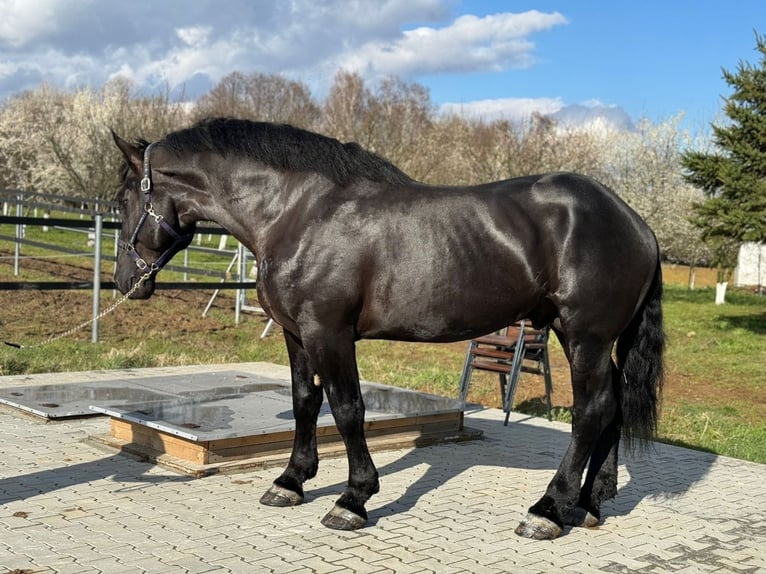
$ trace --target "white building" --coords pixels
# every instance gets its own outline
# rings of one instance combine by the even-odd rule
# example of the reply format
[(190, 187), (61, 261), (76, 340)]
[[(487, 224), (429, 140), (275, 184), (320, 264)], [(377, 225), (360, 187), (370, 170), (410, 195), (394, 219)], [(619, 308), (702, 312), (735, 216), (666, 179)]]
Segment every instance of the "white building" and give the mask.
[(734, 282), (736, 286), (761, 286), (766, 285), (766, 244), (751, 243), (744, 243), (740, 248), (738, 256), (738, 262), (734, 277)]

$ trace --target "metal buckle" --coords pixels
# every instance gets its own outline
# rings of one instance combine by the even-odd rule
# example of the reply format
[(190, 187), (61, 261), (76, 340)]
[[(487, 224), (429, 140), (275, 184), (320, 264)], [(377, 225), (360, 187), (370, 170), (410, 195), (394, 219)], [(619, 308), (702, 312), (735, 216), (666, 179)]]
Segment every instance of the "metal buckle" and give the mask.
[(144, 204), (145, 211), (148, 215), (152, 216), (155, 222), (160, 225), (164, 218), (163, 214), (158, 214), (154, 212), (153, 206), (151, 202), (148, 202)]
[(144, 176), (141, 181), (140, 184), (140, 188), (142, 192), (146, 193), (150, 191), (151, 191), (152, 185), (151, 179), (147, 176)]

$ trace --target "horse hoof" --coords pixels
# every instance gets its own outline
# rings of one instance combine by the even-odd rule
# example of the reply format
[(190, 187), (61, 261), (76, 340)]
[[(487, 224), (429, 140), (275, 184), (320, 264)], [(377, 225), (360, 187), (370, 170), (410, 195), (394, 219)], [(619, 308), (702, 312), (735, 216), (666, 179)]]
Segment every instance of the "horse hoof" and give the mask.
[(568, 510), (565, 515), (564, 520), (566, 524), (577, 527), (583, 527), (592, 528), (598, 526), (600, 519), (582, 507), (577, 506)]
[(270, 488), (260, 499), (260, 503), (267, 506), (278, 507), (286, 507), (295, 506), (303, 502), (303, 498), (300, 494), (274, 484)]
[(331, 529), (340, 530), (356, 530), (365, 526), (366, 522), (366, 518), (360, 516), (349, 510), (336, 505), (333, 508), (321, 521), (324, 526)]
[(516, 534), (522, 537), (539, 540), (551, 540), (557, 538), (562, 532), (562, 528), (554, 522), (543, 517), (530, 513), (528, 513), (515, 530)]

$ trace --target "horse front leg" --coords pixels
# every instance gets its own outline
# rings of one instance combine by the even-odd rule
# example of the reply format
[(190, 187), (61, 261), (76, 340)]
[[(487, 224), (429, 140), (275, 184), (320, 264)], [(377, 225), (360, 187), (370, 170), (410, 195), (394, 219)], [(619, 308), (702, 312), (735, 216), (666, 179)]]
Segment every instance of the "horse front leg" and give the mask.
[(520, 536), (537, 539), (555, 539), (563, 530), (565, 517), (578, 500), (584, 468), (603, 432), (614, 419), (617, 411), (617, 404), (612, 384), (609, 345), (594, 349), (581, 343), (570, 347), (569, 354), (571, 365), (574, 406), (571, 441), (562, 461), (542, 498), (530, 508), (528, 513), (514, 532)]
[(303, 338), (324, 389), (338, 430), (344, 442), (347, 452), (349, 471), (347, 486), (333, 508), (322, 520), (322, 524), (328, 528), (342, 530), (354, 530), (365, 526), (368, 517), (365, 506), (368, 499), (379, 490), (379, 477), (369, 452), (364, 431), (365, 406), (362, 398), (356, 361), (353, 333), (350, 328), (346, 329), (326, 329), (312, 342)]
[(285, 330), (284, 334), (290, 362), (292, 385), (292, 396), (295, 431), (293, 447), (289, 463), (282, 475), (276, 479), (268, 491), (261, 497), (260, 502), (268, 506), (285, 507), (300, 504), (304, 499), (303, 483), (316, 475), (318, 467), (318, 457), (316, 437), (316, 425), (323, 398), (321, 386), (314, 384), (315, 371), (308, 356), (300, 340)]

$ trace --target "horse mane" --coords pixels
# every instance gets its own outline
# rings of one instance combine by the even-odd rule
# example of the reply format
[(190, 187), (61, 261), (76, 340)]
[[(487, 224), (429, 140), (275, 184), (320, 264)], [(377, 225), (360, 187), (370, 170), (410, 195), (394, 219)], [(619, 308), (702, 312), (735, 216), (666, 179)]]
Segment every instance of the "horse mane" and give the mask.
[(344, 186), (355, 181), (363, 179), (384, 183), (401, 184), (411, 182), (411, 178), (388, 161), (354, 143), (342, 143), (335, 139), (289, 125), (228, 118), (208, 118), (200, 121), (190, 127), (168, 134), (161, 143), (178, 152), (212, 151), (224, 155), (247, 156), (277, 169), (315, 172), (323, 175), (338, 185)]

